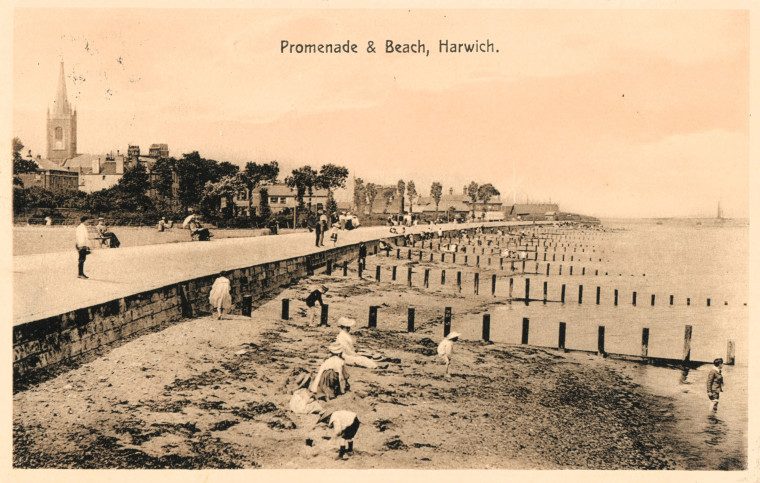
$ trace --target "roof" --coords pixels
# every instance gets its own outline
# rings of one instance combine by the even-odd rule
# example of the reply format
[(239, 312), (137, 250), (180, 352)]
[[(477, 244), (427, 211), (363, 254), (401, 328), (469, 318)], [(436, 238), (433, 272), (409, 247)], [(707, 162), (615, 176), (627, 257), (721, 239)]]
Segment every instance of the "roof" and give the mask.
[(558, 212), (559, 210), (558, 204), (554, 203), (530, 203), (520, 204), (519, 204), (505, 206), (505, 211), (513, 215), (529, 214), (532, 215), (544, 215), (551, 212)]
[[(296, 193), (295, 190), (284, 184), (276, 184), (274, 185), (266, 185), (256, 188), (255, 192), (257, 192), (264, 188), (267, 190), (269, 196), (291, 196), (295, 197)], [(327, 190), (321, 189), (314, 189), (311, 197), (327, 197), (328, 193)], [(308, 189), (304, 196), (306, 198), (308, 198), (309, 194)]]
[(69, 172), (71, 171), (55, 162), (47, 159), (32, 159), (38, 166), (40, 170), (45, 171), (58, 171)]

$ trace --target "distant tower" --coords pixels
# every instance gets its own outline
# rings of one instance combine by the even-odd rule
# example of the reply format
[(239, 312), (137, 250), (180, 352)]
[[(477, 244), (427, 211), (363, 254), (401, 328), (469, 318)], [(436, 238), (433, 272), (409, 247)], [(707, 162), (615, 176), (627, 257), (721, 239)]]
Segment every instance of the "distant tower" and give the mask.
[(61, 64), (56, 96), (52, 112), (48, 107), (47, 114), (47, 158), (61, 165), (67, 159), (74, 158), (77, 154), (77, 117), (76, 110), (73, 110), (68, 101), (64, 73), (64, 65), (62, 61)]

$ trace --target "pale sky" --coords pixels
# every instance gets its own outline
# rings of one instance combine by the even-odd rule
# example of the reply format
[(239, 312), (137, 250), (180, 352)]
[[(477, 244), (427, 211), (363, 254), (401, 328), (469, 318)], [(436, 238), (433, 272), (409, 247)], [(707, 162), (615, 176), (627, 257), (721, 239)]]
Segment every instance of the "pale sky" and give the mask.
[[(145, 152), (151, 143), (168, 143), (173, 157), (196, 149), (206, 158), (236, 162), (279, 160), (283, 176), (296, 166), (337, 163), (368, 182), (387, 184), (413, 179), (420, 194), (428, 195), (433, 180), (459, 191), (470, 181), (493, 183), (510, 203), (515, 170), (518, 200), (557, 201), (563, 210), (602, 216), (714, 216), (719, 200), (726, 216), (749, 217), (749, 15), (746, 11), (562, 10), (413, 10), (66, 9), (16, 9), (13, 39), (13, 131), (33, 152), (45, 155), (45, 111), (54, 98), (60, 60), (64, 60), (69, 100), (78, 108), (78, 152), (99, 153), (139, 144)], [(280, 54), (280, 41), (295, 43), (357, 43), (359, 54)], [(439, 39), (457, 42), (492, 41), (499, 53), (454, 54), (438, 53)], [(430, 55), (383, 53), (386, 38), (402, 43), (425, 43)], [(367, 41), (374, 41), (379, 52), (367, 54)]]

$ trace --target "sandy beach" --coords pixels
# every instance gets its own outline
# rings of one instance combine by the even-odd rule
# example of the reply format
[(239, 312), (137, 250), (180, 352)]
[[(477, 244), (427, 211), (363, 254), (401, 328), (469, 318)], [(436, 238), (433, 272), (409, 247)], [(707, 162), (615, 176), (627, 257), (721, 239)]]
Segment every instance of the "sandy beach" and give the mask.
[[(447, 304), (476, 314), (490, 302), (440, 291), (411, 289), (405, 292), (367, 279), (357, 284), (355, 273), (347, 278), (323, 275), (304, 280), (258, 306), (250, 319), (236, 314), (221, 322), (209, 316), (184, 321), (125, 342), (65, 372), (14, 394), (14, 467), (21, 468), (478, 468), (528, 469), (532, 468), (639, 469), (685, 468), (673, 430), (675, 421), (669, 399), (650, 395), (633, 382), (624, 363), (589, 355), (473, 341), (458, 341), (450, 379), (443, 377), (444, 368), (433, 355), (442, 336), (442, 307)], [(346, 461), (336, 459), (336, 447), (325, 428), (313, 428), (318, 416), (293, 414), (288, 407), (295, 379), (302, 371), (316, 372), (338, 330), (334, 323), (339, 316), (350, 316), (366, 328), (368, 305), (380, 305), (379, 329), (359, 329), (357, 347), (381, 354), (390, 365), (386, 371), (349, 367), (351, 391), (322, 405), (327, 409), (350, 409), (361, 422), (353, 455)], [(332, 288), (324, 301), (330, 305), (330, 327), (306, 327), (304, 298), (313, 285), (323, 283)], [(417, 332), (406, 334), (406, 310), (409, 305), (430, 308), (417, 314)], [(291, 321), (280, 320), (280, 298), (291, 298)]]

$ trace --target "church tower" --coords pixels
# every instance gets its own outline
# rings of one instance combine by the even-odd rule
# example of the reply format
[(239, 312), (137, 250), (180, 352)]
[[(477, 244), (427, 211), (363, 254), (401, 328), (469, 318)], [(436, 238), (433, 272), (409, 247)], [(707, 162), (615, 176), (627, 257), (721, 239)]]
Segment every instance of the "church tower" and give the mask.
[(65, 160), (77, 156), (77, 115), (68, 102), (63, 62), (61, 62), (56, 96), (52, 112), (49, 107), (47, 114), (47, 158), (59, 164), (63, 164)]

